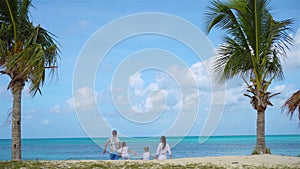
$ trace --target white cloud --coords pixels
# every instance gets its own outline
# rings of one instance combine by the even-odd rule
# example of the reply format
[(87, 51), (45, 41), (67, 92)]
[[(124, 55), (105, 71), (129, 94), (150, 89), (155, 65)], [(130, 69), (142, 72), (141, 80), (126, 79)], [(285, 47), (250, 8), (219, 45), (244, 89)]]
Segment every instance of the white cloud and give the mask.
[(271, 103), (272, 101), (273, 105), (278, 106), (284, 105), (283, 104), (286, 100), (287, 99), (296, 91), (293, 85), (277, 85), (275, 86), (269, 90), (272, 94), (279, 93), (280, 93), (280, 94), (273, 97), (272, 98)]
[(59, 104), (58, 104), (54, 106), (50, 109), (50, 112), (55, 113), (61, 113), (62, 111), (61, 105)]
[[(197, 112), (201, 105), (201, 111), (206, 110), (206, 107), (210, 107), (211, 99), (210, 80), (206, 69), (210, 63), (209, 61), (199, 63), (195, 63), (191, 67), (183, 68), (177, 66), (173, 66), (164, 71), (160, 71), (155, 74), (151, 74), (149, 79), (147, 72), (139, 72), (131, 75), (128, 79), (128, 86), (108, 87), (100, 92), (94, 91), (92, 87), (87, 86), (79, 89), (74, 92), (74, 96), (66, 100), (65, 104), (70, 108), (80, 109), (79, 112), (91, 112), (96, 109), (90, 109), (91, 107), (95, 108), (95, 100), (99, 105), (103, 116), (108, 119), (107, 121), (113, 120), (117, 117), (119, 117), (119, 113), (111, 113), (111, 111), (117, 107), (117, 112), (122, 113), (125, 117), (130, 119), (133, 116), (143, 116), (140, 118), (133, 119), (138, 121), (147, 122), (158, 117), (163, 113), (167, 115), (181, 112), (188, 115), (184, 118), (189, 118)], [(57, 113), (63, 111), (65, 107), (61, 103), (53, 106), (51, 111)], [(112, 103), (110, 92), (115, 93)], [(102, 101), (102, 97), (108, 98)], [(176, 116), (171, 117), (175, 119), (178, 117)], [(102, 107), (104, 101), (105, 105)]]
[[(173, 87), (178, 87), (183, 89), (194, 88), (196, 87), (197, 89), (197, 80), (193, 74), (193, 72), (188, 68), (183, 68), (175, 66), (173, 66), (169, 68), (168, 71), (170, 74), (171, 75), (166, 75), (164, 76), (164, 80), (161, 80), (161, 83), (165, 85), (165, 86), (169, 86), (170, 82), (172, 82), (173, 79), (176, 80), (176, 84), (172, 83), (174, 84)], [(168, 77), (171, 76), (172, 76), (172, 78)]]
[[(97, 95), (98, 97), (98, 93), (94, 91), (91, 87), (86, 87), (88, 86), (84, 87), (83, 87), (75, 91), (75, 93), (73, 97), (74, 106), (76, 109), (89, 110), (90, 108), (94, 108), (96, 105), (95, 106)], [(72, 101), (70, 99), (66, 102), (70, 105), (72, 105)]]
[(85, 86), (87, 87), (83, 87), (75, 91), (73, 97), (68, 98), (65, 102), (64, 104), (57, 104), (52, 107), (49, 111), (49, 112), (54, 113), (67, 113), (76, 109), (80, 109), (83, 111), (87, 111), (92, 107), (96, 107), (97, 96), (98, 97), (99, 97), (99, 93), (98, 92), (94, 92), (92, 88)]
[(71, 98), (67, 99), (66, 104), (67, 104), (69, 108), (74, 109), (75, 108), (74, 105), (74, 101), (72, 96)]
[(286, 91), (287, 86), (285, 85), (279, 85), (275, 86), (275, 87), (271, 89), (272, 93), (280, 93), (284, 91), (285, 89)]
[(296, 33), (294, 37), (293, 36), (294, 40), (294, 44), (290, 49), (290, 51), (287, 51), (287, 54), (288, 58), (286, 60), (287, 66), (286, 64), (287, 68), (298, 68), (299, 70), (300, 66), (300, 28), (299, 28)]
[(143, 88), (144, 82), (142, 78), (141, 79), (141, 74), (142, 73), (139, 72), (135, 73), (136, 74), (130, 76), (129, 79), (129, 83), (130, 87), (134, 88), (138, 88), (139, 89)]
[(183, 99), (182, 106), (182, 110), (184, 110), (186, 112), (193, 110), (199, 106), (199, 93), (197, 92), (195, 93), (191, 93), (193, 94), (188, 95), (184, 98)]
[[(27, 98), (29, 97), (33, 97), (32, 96), (30, 93), (30, 87), (29, 83), (26, 83), (22, 91), (23, 96)], [(37, 94), (39, 94), (38, 92)]]
[[(237, 110), (241, 110), (242, 111), (248, 109), (253, 110), (251, 105), (250, 104), (250, 100), (249, 98), (244, 96), (244, 93), (246, 93), (246, 89), (245, 85), (240, 85), (236, 82), (233, 86), (231, 82), (231, 84), (230, 88), (227, 88), (225, 92), (226, 92), (226, 99), (225, 103), (228, 111), (225, 112), (236, 112), (231, 109)], [(267, 90), (271, 92), (271, 95), (276, 93), (280, 93), (280, 94), (273, 97), (270, 100), (273, 105), (273, 107), (277, 107), (276, 109), (281, 106), (286, 99), (291, 96), (292, 93), (296, 91), (293, 85), (288, 85), (290, 86), (284, 85), (276, 85), (273, 87), (271, 87)], [(218, 97), (216, 97), (215, 101), (217, 102), (217, 106), (219, 104), (224, 104), (224, 102), (222, 103), (223, 102), (218, 103)], [(234, 79), (235, 82), (238, 79)], [(215, 94), (218, 95), (218, 94), (219, 93)]]
[(64, 102), (66, 103), (57, 104), (55, 105), (51, 108), (50, 108), (49, 112), (52, 113), (59, 114), (68, 113), (74, 110), (75, 109), (73, 100), (74, 98), (72, 97), (68, 99)]
[(149, 111), (154, 112), (158, 111), (165, 110), (166, 106), (164, 102), (166, 97), (165, 95), (166, 95), (164, 91), (162, 89), (161, 91), (152, 93), (151, 96), (145, 98), (145, 100), (141, 102), (139, 102), (134, 105), (133, 104), (133, 109), (138, 112), (145, 112)]
[(192, 65), (190, 69), (190, 72), (191, 70), (193, 76), (196, 80), (199, 86), (200, 87), (204, 88), (208, 88), (211, 87), (210, 84), (210, 79), (209, 74), (208, 74), (210, 70), (207, 70), (209, 67), (210, 62), (209, 61), (206, 61), (202, 62), (198, 62)]
[[(159, 110), (169, 110), (178, 111), (178, 109), (182, 109), (186, 112), (195, 110), (195, 107), (199, 106), (200, 97), (201, 95), (201, 102), (204, 106), (206, 101), (211, 99), (205, 99), (210, 97), (210, 81), (209, 76), (206, 70), (209, 63), (209, 61), (202, 62), (196, 63), (189, 68), (182, 68), (175, 66), (170, 67), (164, 72), (160, 72), (156, 74), (154, 81), (145, 86), (145, 79), (143, 79), (143, 73), (139, 72), (129, 77), (129, 99), (127, 96), (125, 91), (119, 92), (116, 101), (116, 105), (126, 105), (130, 104), (125, 100), (128, 98), (134, 111), (141, 112), (149, 111), (149, 110), (153, 111), (157, 108)], [(199, 87), (202, 91), (200, 96), (200, 94)], [(162, 103), (164, 103), (162, 108), (161, 106)]]
[[(226, 105), (241, 105), (241, 103), (247, 99), (244, 98), (247, 98), (243, 95), (246, 91), (246, 88), (243, 86), (234, 86), (231, 88), (226, 89)], [(248, 101), (247, 103), (249, 103)]]
[(143, 95), (143, 91), (142, 90), (144, 85), (144, 81), (141, 77), (141, 73), (139, 72), (137, 72), (137, 73), (129, 77), (129, 84), (130, 88), (132, 88), (134, 92), (135, 95), (137, 96), (141, 96)]
[(143, 92), (143, 94), (145, 94), (149, 95), (155, 91), (160, 91), (163, 89), (159, 87), (159, 83), (157, 82), (153, 82), (155, 83), (150, 83)]

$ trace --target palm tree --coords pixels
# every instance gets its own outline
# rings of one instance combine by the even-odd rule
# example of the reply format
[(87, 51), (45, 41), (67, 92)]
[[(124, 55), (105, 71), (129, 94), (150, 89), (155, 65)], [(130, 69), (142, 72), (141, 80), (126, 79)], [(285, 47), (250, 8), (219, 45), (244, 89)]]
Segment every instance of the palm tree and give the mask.
[(291, 97), (286, 100), (282, 107), (282, 109), (283, 111), (287, 109), (287, 114), (291, 114), (290, 115), (292, 119), (293, 114), (298, 107), (298, 118), (300, 121), (300, 90), (298, 90), (298, 91), (294, 93)]
[(12, 121), (12, 160), (21, 160), (21, 94), (26, 82), (30, 83), (30, 91), (34, 96), (38, 91), (41, 95), (40, 87), (44, 85), (46, 69), (50, 67), (50, 76), (52, 76), (56, 69), (59, 49), (58, 48), (52, 34), (40, 26), (35, 26), (30, 21), (28, 16), (29, 12), (29, 7), (31, 7), (31, 0), (0, 0), (0, 22), (1, 26), (0, 37), (0, 73), (10, 77), (10, 81), (7, 89), (11, 90), (13, 98)]
[(220, 46), (214, 67), (214, 72), (221, 76), (221, 82), (236, 76), (241, 77), (247, 85), (247, 93), (244, 95), (250, 98), (250, 103), (257, 112), (256, 135), (256, 143), (255, 152), (259, 154), (267, 153), (265, 138), (265, 111), (268, 106), (272, 106), (270, 98), (280, 93), (271, 94), (267, 89), (274, 79), (282, 80), (284, 76), (280, 60), (280, 57), (286, 56), (285, 50), (292, 44), (292, 39), (288, 34), (291, 28), (290, 26), (293, 22), (292, 19), (277, 21), (273, 18), (270, 12), (268, 0), (230, 0), (223, 2), (217, 0), (213, 0), (208, 8), (206, 15), (208, 23), (207, 32), (209, 33), (213, 27), (218, 27), (226, 31), (225, 43)]

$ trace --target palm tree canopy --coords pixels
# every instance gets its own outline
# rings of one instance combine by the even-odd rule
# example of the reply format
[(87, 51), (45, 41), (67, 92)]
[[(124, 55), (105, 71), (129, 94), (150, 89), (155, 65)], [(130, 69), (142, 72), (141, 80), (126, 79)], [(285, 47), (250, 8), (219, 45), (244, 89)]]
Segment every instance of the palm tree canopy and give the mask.
[(286, 50), (292, 42), (292, 38), (288, 35), (288, 31), (292, 28), (289, 26), (293, 23), (292, 19), (279, 21), (275, 21), (270, 13), (270, 9), (268, 8), (269, 0), (231, 0), (224, 2), (218, 0), (214, 0), (209, 8), (209, 11), (206, 15), (208, 23), (207, 32), (210, 32), (212, 28), (217, 27), (226, 31), (227, 35), (225, 38), (225, 42), (219, 49), (215, 65), (215, 72), (222, 75), (221, 81), (224, 81), (237, 75), (242, 77), (247, 76), (256, 84), (259, 90), (261, 89), (261, 84), (268, 80), (269, 84), (274, 78), (279, 79), (283, 79), (283, 73), (279, 57), (282, 56), (286, 56)]
[(36, 92), (41, 93), (40, 88), (45, 82), (45, 68), (51, 68), (49, 73), (53, 74), (57, 65), (58, 54), (59, 50), (53, 35), (39, 25), (35, 26), (29, 20), (29, 7), (31, 7), (31, 0), (0, 0), (0, 22), (1, 26), (0, 39), (0, 73), (9, 75), (11, 79), (7, 89), (11, 89), (16, 81), (30, 82), (30, 90), (35, 96)]
[[(207, 32), (209, 33), (213, 27), (217, 27), (226, 31), (225, 42), (218, 50), (218, 55), (215, 59), (214, 72), (217, 76), (221, 75), (220, 82), (224, 81), (235, 76), (239, 76), (243, 78), (248, 87), (246, 96), (250, 98), (250, 102), (255, 110), (257, 110), (256, 133), (257, 134), (255, 151), (259, 154), (267, 153), (265, 138), (265, 111), (268, 106), (272, 106), (270, 98), (280, 93), (271, 94), (267, 91), (269, 86), (274, 79), (282, 80), (284, 77), (280, 57), (287, 56), (285, 51), (292, 43), (292, 38), (288, 35), (288, 31), (292, 28), (289, 26), (293, 23), (292, 19), (277, 21), (271, 15), (269, 7), (269, 0), (229, 0), (225, 2), (218, 0), (212, 0), (211, 6), (208, 7), (209, 11), (206, 15), (207, 19)], [(251, 97), (248, 93), (252, 93)]]
[(282, 111), (286, 110), (287, 114), (290, 114), (292, 119), (293, 114), (296, 110), (298, 107), (298, 118), (300, 121), (300, 90), (298, 90), (298, 91), (294, 93), (291, 97), (286, 100), (282, 107)]
[(57, 66), (58, 49), (56, 45), (56, 41), (53, 39), (53, 35), (39, 25), (35, 26), (29, 19), (29, 9), (31, 6), (31, 0), (0, 0), (0, 22), (1, 26), (0, 39), (0, 73), (8, 75), (11, 79), (7, 89), (11, 89), (13, 97), (13, 107), (11, 115), (12, 117), (12, 160), (22, 160), (21, 141), (21, 105), (22, 91), (26, 82), (30, 82), (30, 91), (34, 96), (38, 91), (41, 95), (40, 87), (45, 83), (45, 68), (51, 68), (50, 73), (52, 76)]

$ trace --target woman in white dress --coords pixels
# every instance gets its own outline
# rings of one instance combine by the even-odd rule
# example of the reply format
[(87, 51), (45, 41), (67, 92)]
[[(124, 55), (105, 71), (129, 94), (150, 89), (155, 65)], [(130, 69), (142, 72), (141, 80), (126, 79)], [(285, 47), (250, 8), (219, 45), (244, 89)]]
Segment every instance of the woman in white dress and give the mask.
[(167, 159), (167, 152), (172, 160), (172, 153), (170, 147), (168, 143), (166, 143), (166, 137), (164, 136), (162, 136), (160, 140), (161, 140), (161, 141), (158, 146), (157, 148), (156, 155), (156, 159), (160, 160), (164, 160)]

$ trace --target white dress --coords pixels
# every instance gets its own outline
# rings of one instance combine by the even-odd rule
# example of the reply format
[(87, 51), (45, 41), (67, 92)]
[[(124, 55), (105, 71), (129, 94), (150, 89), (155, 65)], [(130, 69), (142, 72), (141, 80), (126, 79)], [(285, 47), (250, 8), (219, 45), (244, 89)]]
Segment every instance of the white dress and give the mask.
[(123, 148), (119, 149), (119, 151), (121, 154), (122, 158), (127, 159), (131, 158), (130, 157), (128, 151), (129, 147), (125, 146), (127, 147), (121, 147)]
[(149, 160), (150, 160), (151, 153), (149, 152), (144, 152), (143, 155), (143, 160), (146, 160), (144, 161)]
[(170, 147), (168, 143), (167, 142), (165, 148), (163, 148), (163, 144), (164, 143), (160, 142), (157, 149), (156, 154), (158, 156), (158, 160), (163, 160), (167, 159), (167, 153), (168, 151), (169, 155), (172, 155)]

